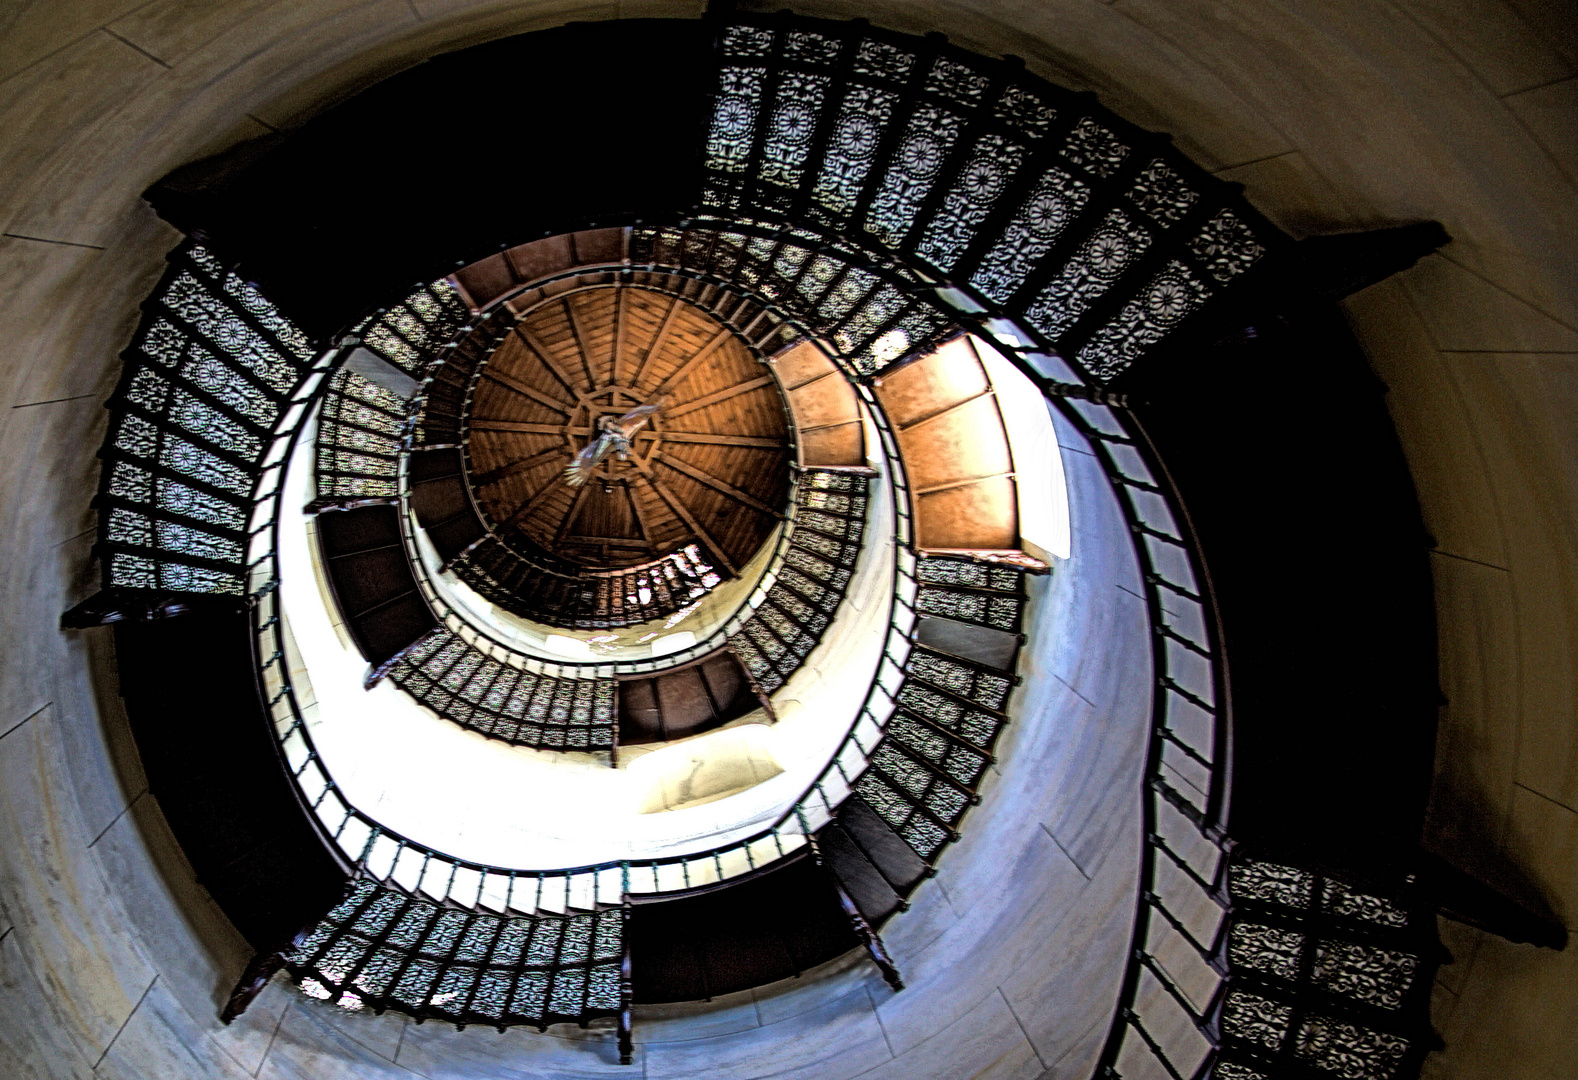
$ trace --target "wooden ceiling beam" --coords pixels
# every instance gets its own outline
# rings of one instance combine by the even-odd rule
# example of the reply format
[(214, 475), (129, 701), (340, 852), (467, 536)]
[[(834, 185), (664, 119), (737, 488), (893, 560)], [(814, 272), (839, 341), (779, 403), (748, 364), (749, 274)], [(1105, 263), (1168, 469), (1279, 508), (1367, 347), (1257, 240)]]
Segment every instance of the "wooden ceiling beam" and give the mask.
[(663, 481), (655, 476), (648, 476), (648, 481), (658, 494), (680, 518), (708, 551), (712, 558), (732, 577), (737, 577), (739, 572), (727, 555), (712, 537), (700, 524), (691, 513), (686, 505), (667, 486)]
[[(712, 434), (710, 433), (664, 431), (652, 433), (649, 437), (680, 443), (766, 449), (787, 450), (787, 440), (759, 437)], [(648, 435), (643, 432), (638, 434), (638, 438)]]
[(560, 543), (564, 540), (571, 526), (576, 519), (589, 493), (591, 484), (587, 483), (578, 488), (575, 496), (568, 510), (559, 525), (555, 535), (555, 544)]
[(572, 394), (578, 394), (579, 390), (570, 379), (569, 375), (558, 364), (551, 354), (549, 347), (519, 321), (514, 328), (514, 332), (552, 375), (558, 381)]
[(564, 296), (561, 301), (570, 323), (571, 329), (579, 351), (583, 368), (586, 374), (588, 391), (595, 391), (598, 385), (586, 332), (574, 302), (574, 293)]
[(582, 534), (567, 534), (562, 542), (569, 544), (580, 544), (650, 549), (654, 546), (648, 541), (640, 538), (623, 538), (605, 537)]
[(624, 484), (626, 498), (629, 505), (638, 530), (641, 536), (651, 544), (655, 538), (655, 534), (648, 521), (632, 484)]
[(639, 388), (652, 363), (661, 350), (685, 302), (676, 297), (672, 302), (630, 385)]
[(513, 433), (558, 436), (564, 435), (566, 428), (561, 425), (485, 419), (473, 419), (468, 426), (472, 432)]
[(474, 487), (479, 488), (508, 478), (533, 469), (556, 459), (569, 459), (569, 450), (561, 445), (538, 453), (528, 458), (506, 464), (477, 476), (474, 480)]
[(500, 525), (501, 529), (511, 527), (528, 518), (557, 490), (559, 481), (557, 476), (548, 480), (544, 485), (519, 507)]
[[(701, 432), (655, 431), (644, 429), (634, 434), (633, 439), (638, 442), (661, 439), (674, 442), (768, 449), (787, 449), (787, 440), (764, 437), (723, 435)], [(595, 433), (594, 429), (583, 425), (577, 426), (536, 425), (511, 422), (497, 422), (497, 426), (473, 426), (473, 430), (497, 432), (554, 435), (588, 438)], [(860, 421), (842, 421), (837, 424), (824, 426), (839, 426)]]
[(626, 340), (626, 316), (627, 312), (626, 295), (629, 290), (621, 288), (615, 290), (615, 331), (613, 349), (611, 359), (611, 381), (615, 386), (620, 385)]
[(1017, 479), (1017, 474), (1013, 471), (1005, 471), (978, 476), (964, 478), (911, 490), (912, 497), (918, 497), (944, 491), (968, 486), (998, 479)]
[(685, 414), (732, 398), (741, 394), (773, 384), (773, 376), (769, 374), (758, 377), (697, 399), (673, 410), (665, 411), (664, 416), (668, 421)]
[(851, 425), (864, 423), (859, 417), (856, 418), (836, 421), (825, 424), (801, 427), (799, 430), (802, 435)]
[(732, 337), (732, 331), (724, 326), (697, 352), (659, 386), (653, 396), (660, 396), (669, 392), (685, 378), (693, 369), (707, 358)]
[(743, 505), (776, 518), (784, 516), (779, 511), (753, 496), (721, 480), (686, 462), (660, 451), (657, 456), (657, 460), (691, 478), (723, 494), (727, 497)]
[(482, 376), (504, 387), (529, 398), (552, 410), (568, 417), (572, 414), (572, 407), (569, 403), (553, 398), (512, 375), (494, 370), (491, 365), (483, 367)]

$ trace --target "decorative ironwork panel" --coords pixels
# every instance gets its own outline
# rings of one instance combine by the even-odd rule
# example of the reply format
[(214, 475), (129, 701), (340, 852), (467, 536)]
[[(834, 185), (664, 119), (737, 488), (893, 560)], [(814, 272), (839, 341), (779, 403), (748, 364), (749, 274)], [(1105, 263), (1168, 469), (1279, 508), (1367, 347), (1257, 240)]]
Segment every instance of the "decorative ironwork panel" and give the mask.
[(284, 954), (285, 966), (303, 992), (349, 1010), (394, 1008), (420, 1020), (439, 1019), (459, 1024), (484, 1023), (500, 1028), (514, 1025), (577, 1022), (617, 1012), (624, 915), (618, 908), (570, 914), (506, 914), (442, 907), (430, 899), (363, 877), (352, 882), (344, 899)]
[(890, 246), (896, 246), (908, 232), (929, 191), (939, 176), (942, 166), (963, 128), (963, 119), (955, 113), (931, 104), (922, 104), (916, 108), (909, 121), (888, 173), (884, 177), (869, 211), (865, 224), (866, 229)]
[(1225, 1034), (1266, 1051), (1275, 1052), (1280, 1048), (1288, 1033), (1293, 1014), (1292, 1006), (1248, 991), (1237, 990), (1229, 992), (1225, 999), (1222, 1012), (1222, 1025)]
[(1203, 306), (1213, 293), (1188, 266), (1177, 260), (1168, 263), (1134, 300), (1130, 301), (1113, 321), (1099, 329), (1077, 353), (1079, 361), (1098, 378), (1109, 379), (1131, 365), (1145, 349), (1159, 341), (1189, 315)]
[[(959, 273), (992, 304), (1009, 305), (1032, 278), (1038, 295), (1027, 311), (1011, 311), (1055, 345), (1148, 247), (1162, 270), (1151, 280), (1124, 281), (1125, 294), (1103, 306), (1103, 325), (1081, 326), (1072, 359), (1099, 381), (1113, 378), (1260, 257), (1273, 232), (1237, 198), (1187, 164), (1177, 152), (1147, 139), (1086, 99), (1072, 112), (1068, 92), (1005, 72), (998, 63), (877, 31), (829, 22), (765, 26), (766, 19), (742, 14), (742, 25), (726, 31), (704, 204), (753, 223), (782, 222), (804, 212), (808, 225), (838, 232), (864, 198), (871, 200), (861, 225), (868, 236), (903, 260), (921, 258), (944, 273)], [(841, 348), (858, 351), (856, 370), (869, 374), (927, 342), (938, 316), (846, 295), (836, 289), (828, 298), (800, 289), (811, 307), (843, 305), (820, 318), (861, 320), (843, 333)], [(1235, 203), (1186, 236), (1169, 231), (1197, 215), (1211, 196)], [(946, 190), (936, 190), (968, 124), (976, 133)], [(775, 79), (785, 88), (768, 118), (760, 117), (766, 86)], [(828, 139), (818, 162), (804, 156), (824, 129)], [(1010, 188), (1022, 193), (1017, 207), (999, 205)], [(1022, 178), (1033, 148), (1040, 176)], [(1103, 211), (1085, 220), (1093, 199)], [(828, 285), (814, 270), (805, 280)]]
[(737, 25), (727, 28), (723, 36), (723, 52), (726, 57), (735, 58), (765, 58), (770, 55), (773, 35), (771, 30), (759, 27)]
[(1050, 339), (1057, 339), (1134, 264), (1151, 244), (1151, 235), (1123, 212), (1115, 209), (1108, 214), (1094, 232), (1071, 257), (1058, 274), (1026, 309), (1025, 318)]
[(1020, 209), (991, 247), (972, 277), (971, 284), (998, 303), (1006, 303), (1023, 284), (1031, 271), (1050, 250), (1069, 225), (1079, 216), (1090, 197), (1090, 187), (1062, 169), (1051, 168), (1042, 176)]
[(1410, 1040), (1398, 1035), (1376, 1031), (1332, 1017), (1314, 1016), (1304, 1022), (1297, 1033), (1294, 1055), (1329, 1075), (1351, 1080), (1366, 1080), (1377, 1077), (1392, 1077), (1410, 1045)]
[(1026, 138), (1033, 140), (1043, 138), (1051, 133), (1058, 112), (1046, 103), (1040, 95), (1022, 86), (1008, 86), (993, 107), (994, 116)]
[[(974, 799), (974, 787), (991, 760), (990, 751), (1007, 719), (1004, 710), (1013, 679), (1002, 672), (983, 669), (922, 647), (913, 647), (904, 668), (905, 678), (896, 696), (897, 710), (871, 755), (869, 767), (854, 784), (858, 795), (925, 859), (933, 859), (953, 836), (952, 831)], [(1021, 571), (950, 558), (930, 558), (919, 561), (916, 571), (922, 583), (916, 610), (928, 590), (976, 588), (982, 600), (1012, 604), (1010, 619), (1017, 626), (1024, 599)]]
[(533, 557), (491, 538), (465, 554), (454, 565), (455, 573), (488, 602), (520, 616), (555, 626), (578, 629), (610, 629), (668, 617), (700, 599), (722, 580), (694, 543), (641, 566), (607, 571), (587, 571), (578, 576), (541, 566)]
[[(803, 472), (796, 498), (798, 506), (815, 508), (800, 511), (785, 554), (787, 564), (753, 615), (729, 639), (730, 645), (760, 688), (768, 694), (781, 687), (804, 662), (820, 640), (840, 602), (861, 550), (867, 501), (865, 478), (817, 469)], [(816, 565), (828, 576), (813, 580), (790, 568)]]
[[(729, 277), (748, 286), (781, 308), (784, 313), (845, 351), (845, 361), (858, 372), (871, 373), (902, 356), (924, 348), (952, 331), (950, 318), (929, 301), (917, 298), (888, 278), (851, 264), (854, 257), (815, 237), (774, 239), (704, 229), (678, 230), (637, 230), (632, 239), (632, 258), (649, 260), (652, 264)], [(824, 249), (814, 253), (808, 245), (817, 244)]]
[(836, 219), (844, 219), (853, 211), (875, 159), (883, 130), (891, 120), (899, 96), (896, 92), (858, 84), (850, 86), (841, 103), (830, 144), (825, 153), (812, 192), (820, 205)]
[(309, 340), (252, 287), (227, 270), (201, 246), (188, 242), (171, 253), (169, 270), (144, 306), (143, 321), (124, 355), (121, 385), (106, 406), (113, 411), (103, 449), (99, 551), (104, 562), (104, 586), (240, 596), (245, 588), (245, 532), (263, 452), (286, 399), (304, 375), (314, 354)]
[(1128, 194), (1130, 201), (1154, 222), (1162, 226), (1170, 225), (1181, 219), (1200, 198), (1199, 192), (1189, 187), (1176, 170), (1161, 159), (1155, 159), (1143, 170)]
[(404, 655), (390, 672), (390, 678), (422, 705), (470, 730), (508, 743), (542, 749), (604, 751), (612, 749), (617, 721), (617, 686), (613, 679), (558, 678), (527, 672), (489, 657), (473, 644), (443, 628)]
[(902, 83), (908, 78), (916, 59), (915, 55), (887, 42), (874, 40), (867, 40), (860, 43), (854, 63), (854, 71), (856, 75), (893, 83)]
[(1270, 974), (1290, 980), (1297, 979), (1305, 935), (1299, 932), (1247, 922), (1238, 922), (1233, 926), (1230, 937), (1228, 956), (1231, 963), (1238, 967)]
[(939, 57), (934, 62), (924, 84), (924, 90), (950, 99), (962, 105), (974, 108), (983, 104), (991, 82), (987, 76), (972, 69), (969, 65), (947, 57)]
[(803, 176), (817, 122), (831, 80), (830, 76), (791, 71), (784, 74), (778, 87), (772, 115), (769, 121), (760, 172), (761, 179), (785, 186), (798, 186)]
[(396, 305), (366, 321), (358, 330), (366, 344), (408, 374), (421, 376), (441, 346), (447, 345), (470, 319), (470, 313), (451, 282), (446, 278), (420, 286)]
[(897, 318), (910, 301), (892, 286), (885, 283), (877, 287), (864, 304), (848, 318), (833, 336), (834, 345), (849, 358), (856, 369), (865, 373), (873, 372), (884, 363), (889, 362), (909, 351), (910, 343), (906, 334), (902, 339), (881, 345), (873, 343), (874, 353), (862, 352), (861, 345), (869, 341), (885, 326)]
[(805, 31), (791, 31), (784, 36), (783, 55), (786, 60), (810, 66), (831, 66), (837, 59), (840, 49), (840, 42), (835, 38), (817, 33)]
[(1265, 249), (1256, 238), (1253, 232), (1232, 210), (1224, 209), (1214, 216), (1189, 244), (1189, 251), (1204, 269), (1218, 282), (1225, 283), (1247, 270), (1265, 253)]
[(1323, 941), (1317, 946), (1311, 978), (1312, 983), (1329, 992), (1388, 1009), (1400, 1009), (1408, 989), (1412, 986), (1419, 967), (1419, 958), (1404, 951), (1341, 941)]
[(1063, 152), (1065, 159), (1098, 177), (1105, 178), (1115, 173), (1129, 152), (1129, 148), (1110, 130), (1089, 117), (1084, 117), (1076, 124), (1068, 136)]
[(978, 229), (1016, 174), (1024, 160), (1025, 148), (1001, 135), (991, 134), (977, 140), (955, 186), (946, 195), (939, 211), (931, 220), (916, 250), (918, 254), (943, 270), (949, 270), (975, 237)]
[(1221, 1023), (1222, 1047), (1237, 1068), (1277, 1075), (1280, 1062), (1290, 1059), (1317, 1070), (1317, 1075), (1363, 1080), (1394, 1077), (1405, 1055), (1422, 1056), (1421, 1042), (1428, 1039), (1428, 993), (1435, 963), (1426, 958), (1436, 950), (1433, 915), (1415, 921), (1403, 905), (1295, 866), (1239, 854), (1228, 866), (1229, 926), (1225, 954), (1231, 989), (1224, 1002)]
[(374, 384), (359, 374), (341, 369), (331, 379), (320, 409), (315, 458), (315, 479), (319, 501), (342, 501), (363, 498), (395, 498), (398, 494), (397, 479), (401, 437), (407, 403), (392, 392)]
[(916, 569), (920, 584), (916, 599), (916, 612), (941, 616), (1013, 633), (1020, 630), (1019, 618), (1024, 599), (1022, 592), (1022, 573), (1011, 568), (951, 559), (921, 559)]
[(726, 67), (721, 72), (720, 84), (706, 146), (706, 164), (709, 169), (721, 172), (739, 174), (745, 170), (759, 118), (766, 68)]

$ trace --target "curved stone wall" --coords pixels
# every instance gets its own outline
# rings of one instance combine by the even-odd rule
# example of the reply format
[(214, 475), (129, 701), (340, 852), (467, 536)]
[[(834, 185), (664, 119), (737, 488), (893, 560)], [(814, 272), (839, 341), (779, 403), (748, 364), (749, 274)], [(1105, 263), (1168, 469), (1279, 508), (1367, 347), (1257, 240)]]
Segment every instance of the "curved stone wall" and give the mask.
[[(288, 5), (74, 0), (9, 8), (0, 37), (0, 375), (9, 404), (0, 433), (0, 520), (11, 570), (0, 583), (6, 661), (0, 668), (0, 996), (0, 1072), (12, 1077), (497, 1075), (493, 1053), (508, 1052), (516, 1075), (617, 1073), (597, 1031), (577, 1040), (447, 1030), (314, 1009), (274, 987), (230, 1030), (213, 1019), (247, 952), (187, 870), (145, 788), (114, 690), (109, 635), (56, 633), (58, 614), (93, 590), (88, 558), (104, 401), (119, 374), (117, 358), (177, 236), (138, 201), (138, 192), (177, 165), (280, 127), (436, 50), (578, 18), (698, 13), (699, 3), (467, 3), (462, 0), (306, 0)], [(1518, 871), (1570, 924), (1578, 919), (1578, 689), (1578, 434), (1578, 315), (1574, 17), (1569, 5), (1527, 0), (1184, 4), (1147, 0), (1026, 5), (1005, 1), (837, 3), (797, 4), (803, 14), (860, 15), (902, 31), (941, 30), (966, 48), (1021, 54), (1038, 74), (1095, 92), (1126, 118), (1175, 135), (1191, 157), (1246, 185), (1251, 201), (1296, 235), (1436, 217), (1456, 239), (1444, 252), (1348, 301), (1347, 312), (1383, 380), (1434, 540), (1445, 705), (1431, 828), (1434, 843), (1493, 872)], [(638, 1018), (647, 1075), (854, 1075), (1083, 1077), (1108, 1018), (1098, 975), (1078, 966), (1117, 951), (1097, 898), (1131, 887), (1134, 854), (1106, 832), (1125, 796), (1069, 787), (1086, 772), (1029, 763), (1086, 761), (1097, 733), (1117, 770), (1125, 758), (1121, 729), (1102, 710), (1100, 670), (1047, 665), (1101, 721), (1068, 728), (1017, 723), (1009, 772), (992, 783), (965, 839), (886, 935), (912, 987), (894, 998), (860, 966), (707, 1010)], [(1426, 1066), (1436, 1077), (1551, 1076), (1574, 1055), (1578, 953), (1548, 954), (1450, 927), (1435, 1016), (1450, 1048)], [(1025, 654), (1095, 658), (1113, 627), (1052, 621), (1057, 640)], [(1076, 589), (1091, 515), (1069, 450), (1076, 555), (1050, 587)], [(1121, 616), (1117, 570), (1094, 568), (1090, 578), (1110, 591), (1099, 618)], [(1012, 852), (1019, 918), (1003, 914), (1000, 869)], [(971, 969), (947, 971), (952, 942), (974, 946)], [(838, 1066), (803, 1056), (837, 1049)], [(1054, 591), (1037, 608), (1064, 611)]]

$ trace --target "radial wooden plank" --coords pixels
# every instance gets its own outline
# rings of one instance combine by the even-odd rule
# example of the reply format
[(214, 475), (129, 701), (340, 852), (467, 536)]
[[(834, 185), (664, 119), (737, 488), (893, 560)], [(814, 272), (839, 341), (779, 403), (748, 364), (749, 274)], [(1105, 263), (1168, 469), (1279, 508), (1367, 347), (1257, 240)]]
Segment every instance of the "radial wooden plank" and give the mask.
[[(555, 556), (598, 570), (637, 565), (690, 544), (699, 544), (708, 560), (732, 575), (769, 538), (786, 505), (792, 443), (786, 401), (747, 344), (697, 303), (651, 289), (595, 284), (542, 300), (525, 314), (484, 363), (471, 393), (467, 427), (469, 476), (479, 507), (502, 533), (511, 533)], [(581, 490), (566, 486), (561, 466), (601, 433), (597, 423), (648, 403), (662, 406), (632, 438), (626, 455), (608, 454)]]

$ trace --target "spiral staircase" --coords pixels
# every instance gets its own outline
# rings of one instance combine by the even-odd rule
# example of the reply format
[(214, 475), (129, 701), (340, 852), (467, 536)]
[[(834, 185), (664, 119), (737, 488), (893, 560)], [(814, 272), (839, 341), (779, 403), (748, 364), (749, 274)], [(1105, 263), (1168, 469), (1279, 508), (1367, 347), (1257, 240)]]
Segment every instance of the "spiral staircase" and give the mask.
[[(103, 591), (64, 617), (66, 626), (116, 625), (124, 691), (154, 783), (201, 878), (258, 952), (224, 1014), (235, 1018), (278, 969), (329, 1005), (501, 1028), (614, 1020), (621, 1059), (630, 1061), (637, 1006), (717, 997), (799, 975), (862, 947), (895, 993), (906, 981), (880, 936), (922, 895), (992, 779), (1033, 655), (1026, 642), (1058, 616), (1042, 584), (1061, 558), (1034, 519), (1050, 497), (1009, 432), (1009, 386), (1039, 390), (1063, 441), (1092, 457), (1122, 527), (1148, 625), (1151, 681), (1123, 692), (1148, 700), (1132, 930), (1096, 1076), (1242, 1079), (1413, 1076), (1434, 1041), (1427, 1014), (1438, 909), (1551, 944), (1549, 927), (1418, 854), (1417, 837), (1434, 720), (1428, 605), (1407, 513), (1383, 521), (1344, 620), (1376, 624), (1349, 635), (1368, 705), (1325, 720), (1344, 759), (1362, 738), (1366, 761), (1342, 800), (1330, 793), (1334, 754), (1307, 753), (1308, 727), (1284, 721), (1299, 648), (1331, 627), (1288, 625), (1234, 528), (1232, 435), (1279, 447), (1283, 487), (1335, 468), (1346, 486), (1312, 485), (1308, 513), (1412, 498), (1383, 414), (1354, 406), (1348, 459), (1299, 457), (1272, 434), (1343, 416), (1341, 404), (1281, 397), (1275, 418), (1245, 408), (1246, 398), (1296, 387), (1310, 353), (1352, 351), (1322, 305), (1409, 264), (1445, 238), (1430, 224), (1294, 243), (1166, 142), (1006, 61), (856, 23), (721, 12), (704, 20), (575, 27), (479, 46), (388, 80), (264, 153), (191, 168), (149, 191), (154, 208), (189, 234), (148, 300), (114, 397), (99, 499)], [(845, 658), (838, 628), (857, 608), (884, 607), (862, 701), (810, 781), (763, 825), (676, 852), (577, 865), (505, 865), (462, 858), (391, 828), (349, 796), (313, 739), (318, 723), (283, 584), (282, 538), (305, 514), (336, 616), (375, 686), (386, 679), (426, 715), (509, 747), (629, 768), (621, 754), (757, 723)], [(430, 91), (462, 81), (484, 93), (501, 66), (552, 70), (557, 55), (593, 44), (608, 58), (661, 48), (679, 71), (663, 117), (621, 113), (598, 128), (603, 90), (566, 105), (557, 138), (584, 154), (595, 183), (444, 200), (427, 164), (367, 192), (348, 180), (300, 181), (331, 147), (443, 122), (459, 145), (481, 145)], [(577, 494), (557, 478), (597, 419), (651, 399), (665, 401), (662, 422)], [(608, 631), (604, 654), (556, 655), (541, 642)], [(699, 611), (707, 629), (669, 650), (649, 643)], [(1364, 633), (1397, 637), (1382, 673), (1360, 654)], [(210, 732), (204, 719), (222, 699), (238, 719)], [(306, 469), (313, 498), (289, 499)]]

